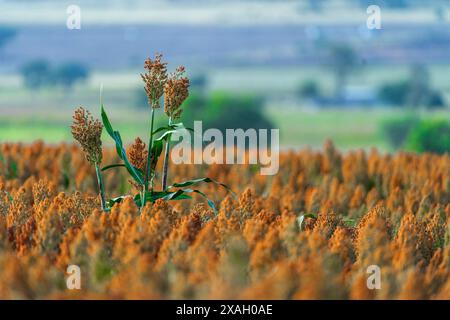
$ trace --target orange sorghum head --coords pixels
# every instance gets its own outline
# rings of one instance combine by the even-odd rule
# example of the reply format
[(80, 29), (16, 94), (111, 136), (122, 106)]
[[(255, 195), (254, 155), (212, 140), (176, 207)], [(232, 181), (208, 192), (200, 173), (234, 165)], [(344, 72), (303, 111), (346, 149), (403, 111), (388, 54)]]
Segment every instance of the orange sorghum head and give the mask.
[(73, 123), (71, 127), (71, 131), (74, 138), (76, 140), (79, 142), (83, 150), (88, 161), (92, 163), (97, 163), (97, 164), (102, 162), (102, 146), (101, 137), (103, 126), (99, 120), (95, 119), (91, 116), (90, 112), (81, 107), (74, 112), (73, 118)]
[(157, 53), (153, 61), (150, 57), (144, 63), (144, 67), (147, 71), (143, 74), (140, 75), (145, 84), (144, 88), (146, 92), (148, 99), (149, 105), (153, 108), (159, 108), (160, 106), (159, 101), (164, 92), (164, 87), (166, 83), (168, 78), (167, 73), (167, 63), (161, 62), (162, 55)]
[(189, 85), (190, 83), (188, 78), (184, 76), (185, 70), (184, 66), (179, 66), (174, 73), (171, 74), (164, 88), (164, 110), (167, 115), (173, 119), (177, 119), (180, 118), (182, 111), (181, 107), (182, 103), (186, 100), (189, 95)]
[(136, 168), (142, 171), (146, 170), (145, 169), (148, 152), (146, 149), (146, 146), (144, 142), (138, 137), (137, 137), (132, 145), (128, 148), (127, 153), (129, 159), (132, 165)]

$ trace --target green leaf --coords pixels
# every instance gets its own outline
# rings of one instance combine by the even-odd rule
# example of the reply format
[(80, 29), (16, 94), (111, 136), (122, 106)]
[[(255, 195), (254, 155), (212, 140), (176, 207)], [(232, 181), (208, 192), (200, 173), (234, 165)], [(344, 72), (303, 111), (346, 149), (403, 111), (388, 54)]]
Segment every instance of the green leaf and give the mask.
[(110, 122), (104, 109), (103, 103), (101, 106), (101, 116), (103, 124), (108, 134), (114, 139), (114, 131)]
[(123, 155), (122, 151), (123, 147), (123, 144), (120, 133), (118, 131), (114, 131), (113, 134), (113, 139), (116, 143), (116, 152), (123, 161)]
[(174, 133), (178, 130), (169, 130), (167, 131), (158, 138), (157, 137), (156, 141), (165, 141), (169, 140), (173, 132)]
[(144, 179), (142, 173), (139, 172), (129, 161), (122, 143), (119, 132), (115, 131), (116, 134), (118, 138), (118, 140), (116, 140), (116, 145), (119, 149), (121, 157), (127, 170), (133, 178), (137, 183), (142, 185), (144, 183)]
[(140, 185), (144, 184), (144, 179), (143, 174), (130, 163), (127, 157), (125, 149), (124, 150), (122, 139), (119, 132), (114, 130), (105, 111), (103, 104), (101, 106), (101, 115), (103, 124), (107, 132), (115, 142), (116, 146), (116, 151), (119, 156), (124, 162), (125, 167), (134, 180)]
[(108, 165), (102, 168), (101, 171), (105, 171), (111, 169), (111, 168), (120, 167), (125, 167), (125, 165), (123, 164), (110, 164), (112, 165)]
[(120, 196), (115, 198), (110, 199), (108, 202), (110, 207), (113, 207), (114, 204), (122, 202), (126, 197), (129, 197), (125, 195), (124, 196)]
[(18, 177), (18, 169), (16, 161), (10, 160), (9, 164), (8, 173), (8, 179), (14, 179)]
[[(196, 193), (200, 195), (205, 198), (208, 204), (213, 210), (217, 214), (217, 210), (213, 201), (208, 198), (202, 191), (195, 189), (181, 189), (174, 191), (151, 191), (146, 193), (145, 197), (147, 202), (154, 202), (159, 199), (170, 201), (192, 199), (192, 197), (187, 193)], [(114, 204), (122, 202), (127, 196), (123, 196), (117, 197), (109, 200), (109, 205), (111, 208)], [(133, 199), (137, 206), (140, 207), (141, 205), (141, 194), (136, 194)]]
[(188, 130), (193, 132), (195, 131), (191, 128), (183, 126), (185, 125), (181, 122), (179, 123), (177, 123), (170, 125), (174, 128), (179, 129), (183, 129)]
[[(166, 131), (165, 132), (164, 136), (167, 132), (173, 133), (179, 130), (188, 130), (193, 132), (194, 131), (192, 128), (184, 127), (183, 123), (175, 123), (177, 124), (173, 124), (166, 126), (161, 127), (152, 132), (154, 136), (156, 134), (162, 132)], [(162, 137), (158, 138), (161, 139), (161, 138)]]
[(6, 179), (13, 179), (17, 178), (18, 174), (18, 170), (17, 163), (12, 159), (8, 159), (10, 160), (5, 159), (1, 152), (0, 153), (0, 160), (3, 164), (5, 168), (5, 171)]
[[(151, 191), (146, 193), (146, 201), (148, 202), (152, 202), (152, 203), (159, 199), (170, 200), (177, 200), (192, 199), (192, 197), (179, 191), (164, 191), (166, 192), (160, 191)], [(134, 197), (134, 200), (139, 207), (141, 204), (141, 196), (142, 195), (138, 194)]]
[(175, 129), (170, 126), (162, 126), (164, 127), (160, 127), (154, 131), (153, 130), (153, 135), (154, 135), (160, 132)]
[(342, 220), (344, 224), (348, 227), (352, 228), (356, 226), (357, 222), (357, 220), (353, 218), (345, 217), (344, 216)]
[(185, 193), (195, 193), (199, 194), (204, 198), (207, 200), (208, 205), (212, 208), (215, 213), (217, 213), (217, 210), (213, 201), (208, 198), (204, 193), (199, 190), (195, 189), (179, 189), (178, 191), (172, 192), (168, 191), (164, 192), (154, 192), (150, 195), (151, 196), (146, 199), (152, 202), (153, 202), (160, 198), (168, 201), (173, 200), (178, 200), (191, 199), (193, 198)]
[(199, 194), (204, 198), (205, 198), (208, 204), (213, 210), (215, 214), (217, 214), (217, 210), (213, 201), (208, 198), (204, 193), (199, 190), (195, 189), (183, 189), (183, 191), (188, 193), (191, 192)]
[(70, 185), (70, 178), (68, 174), (66, 173), (68, 172), (64, 172), (62, 173), (63, 181), (64, 189), (68, 189)]
[(164, 200), (176, 200), (177, 198), (182, 196), (184, 192), (183, 190), (177, 190), (177, 191), (170, 193), (163, 197)]
[(172, 187), (181, 188), (205, 182), (206, 183), (213, 183), (222, 187), (226, 189), (236, 200), (238, 199), (235, 193), (226, 185), (210, 178), (206, 177), (207, 178), (202, 178), (194, 179), (186, 181), (179, 183), (175, 183), (168, 187), (167, 189), (174, 188)]
[(158, 161), (163, 149), (163, 141), (159, 140), (155, 140), (154, 142), (153, 140), (152, 152), (151, 150), (152, 155), (151, 162), (151, 166), (153, 173)]
[(189, 195), (181, 193), (176, 194), (178, 195), (172, 196), (170, 200), (182, 200), (191, 199), (193, 198)]
[(192, 197), (183, 193), (185, 192), (182, 190), (178, 190), (174, 192), (169, 192), (165, 195), (163, 195), (164, 192), (160, 195), (153, 196), (152, 198), (155, 199), (152, 201), (155, 201), (160, 198), (164, 199), (165, 200), (177, 200), (192, 199)]

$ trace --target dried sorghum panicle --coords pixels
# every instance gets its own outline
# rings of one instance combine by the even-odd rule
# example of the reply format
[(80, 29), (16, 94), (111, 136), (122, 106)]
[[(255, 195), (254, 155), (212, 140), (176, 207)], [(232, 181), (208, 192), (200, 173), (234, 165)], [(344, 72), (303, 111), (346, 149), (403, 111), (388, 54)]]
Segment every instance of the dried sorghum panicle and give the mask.
[(187, 98), (189, 95), (189, 87), (190, 83), (188, 78), (184, 76), (185, 70), (184, 66), (179, 66), (174, 73), (171, 74), (164, 88), (164, 110), (167, 115), (173, 119), (177, 119), (180, 118), (182, 111), (180, 108), (182, 104)]
[(338, 226), (334, 232), (328, 244), (331, 252), (333, 252), (339, 255), (345, 263), (350, 264), (355, 260), (355, 256), (352, 238), (351, 230), (344, 227)]
[(55, 189), (54, 185), (46, 180), (39, 180), (37, 183), (33, 184), (32, 190), (34, 203), (35, 205), (47, 199), (51, 198), (54, 194), (55, 193), (54, 189)]
[(88, 161), (94, 164), (98, 164), (102, 162), (102, 146), (101, 137), (103, 126), (99, 120), (95, 119), (91, 116), (90, 112), (81, 107), (75, 111), (73, 118), (73, 123), (71, 127), (72, 134), (75, 140), (79, 142), (83, 150)]
[(161, 62), (162, 55), (157, 53), (153, 61), (149, 58), (145, 60), (144, 67), (148, 72), (140, 75), (145, 84), (144, 88), (148, 97), (148, 101), (150, 106), (155, 109), (160, 107), (160, 103), (159, 101), (162, 96), (164, 92), (164, 87), (166, 83), (168, 78), (167, 71), (167, 63)]
[(132, 165), (136, 168), (142, 171), (144, 171), (146, 166), (146, 161), (148, 153), (145, 143), (138, 137), (137, 137), (134, 142), (129, 148), (127, 152), (128, 157)]
[(201, 222), (200, 215), (196, 213), (193, 213), (188, 216), (182, 217), (174, 227), (171, 232), (162, 244), (158, 254), (158, 260), (156, 268), (160, 269), (170, 263), (171, 263), (177, 266), (181, 266), (185, 265), (185, 254), (187, 249), (194, 241), (198, 233), (201, 229)]

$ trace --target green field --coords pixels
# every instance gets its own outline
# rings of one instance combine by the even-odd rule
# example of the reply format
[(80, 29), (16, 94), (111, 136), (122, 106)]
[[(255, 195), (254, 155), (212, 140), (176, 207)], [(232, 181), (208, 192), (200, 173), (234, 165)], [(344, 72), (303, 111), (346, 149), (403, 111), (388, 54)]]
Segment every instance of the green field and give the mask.
[[(383, 151), (392, 151), (379, 128), (382, 121), (389, 118), (401, 116), (404, 112), (383, 109), (371, 110), (335, 110), (313, 111), (308, 112), (291, 109), (267, 108), (266, 113), (280, 131), (280, 143), (282, 148), (292, 148), (296, 149), (308, 146), (315, 147), (320, 147), (327, 138), (331, 138), (339, 148), (346, 150), (358, 148), (368, 149), (374, 146)], [(0, 142), (13, 141), (29, 142), (40, 139), (53, 143), (64, 141), (72, 141), (70, 132), (71, 112), (68, 111), (65, 118), (53, 119), (46, 117), (28, 117), (0, 118)], [(113, 123), (120, 131), (124, 139), (130, 142), (137, 136), (145, 138), (147, 130), (146, 125), (147, 110), (140, 109), (130, 109), (126, 117), (119, 116), (119, 109), (110, 111)], [(450, 112), (442, 112), (423, 113), (422, 118), (437, 118), (446, 119), (450, 118)]]
[[(270, 110), (269, 113), (275, 123), (280, 126), (281, 144), (285, 147), (299, 148), (308, 145), (315, 147), (322, 145), (326, 138), (331, 138), (338, 147), (345, 150), (349, 149), (362, 148), (367, 149), (375, 147), (383, 151), (393, 151), (387, 142), (380, 128), (381, 123), (386, 120), (399, 117), (406, 115), (406, 111), (387, 109), (361, 110), (338, 110), (326, 110), (311, 112), (300, 112), (289, 110)], [(421, 114), (421, 119), (450, 119), (450, 111), (441, 111), (439, 112), (425, 112)]]

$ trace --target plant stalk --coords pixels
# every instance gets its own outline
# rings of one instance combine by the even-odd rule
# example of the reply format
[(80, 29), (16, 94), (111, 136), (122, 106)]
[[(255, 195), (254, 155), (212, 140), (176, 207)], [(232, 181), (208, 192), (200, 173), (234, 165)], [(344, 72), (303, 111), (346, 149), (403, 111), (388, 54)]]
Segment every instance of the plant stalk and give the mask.
[[(149, 188), (149, 183), (151, 179), (151, 163), (153, 138), (154, 118), (155, 109), (152, 106), (151, 111), (150, 136), (148, 146), (148, 152), (146, 165), (146, 169), (144, 183), (144, 196), (141, 202), (142, 204), (142, 209), (145, 205), (146, 200), (145, 197), (145, 193)], [(150, 184), (150, 189), (154, 189), (153, 188), (152, 181)]]
[(145, 206), (146, 202), (146, 190), (147, 192), (145, 185), (142, 186), (141, 196), (141, 200), (140, 213)]
[(102, 210), (106, 212), (108, 209), (106, 206), (105, 194), (104, 187), (103, 179), (100, 167), (98, 163), (95, 163), (96, 174), (97, 178), (98, 185), (100, 197)]
[[(162, 190), (165, 191), (167, 186), (168, 169), (169, 161), (169, 156), (170, 142), (171, 136), (170, 134), (167, 138), (165, 149), (164, 163), (163, 167), (162, 186)], [(169, 117), (169, 126), (170, 126), (172, 121), (171, 117)]]

